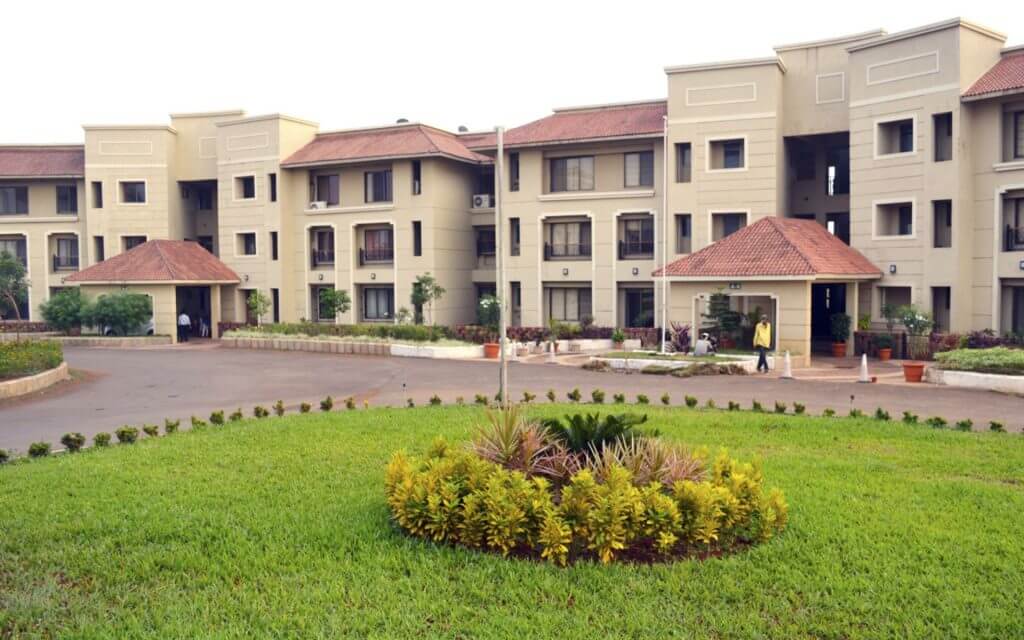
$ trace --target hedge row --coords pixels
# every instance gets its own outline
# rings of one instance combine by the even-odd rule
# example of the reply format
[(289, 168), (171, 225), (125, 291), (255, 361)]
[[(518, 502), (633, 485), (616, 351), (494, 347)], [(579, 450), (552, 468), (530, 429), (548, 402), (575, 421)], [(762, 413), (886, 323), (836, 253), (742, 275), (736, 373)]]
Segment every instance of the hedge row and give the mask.
[(935, 354), (935, 358), (941, 369), (982, 373), (1010, 375), (1024, 375), (1024, 349), (1015, 349), (1004, 347), (995, 347), (984, 349), (959, 349)]
[(0, 320), (0, 333), (36, 333), (47, 332), (51, 330), (45, 322), (30, 321), (24, 320)]
[(20, 341), (0, 342), (0, 379), (21, 377), (33, 375), (59, 366), (64, 361), (61, 342), (49, 340), (18, 340)]

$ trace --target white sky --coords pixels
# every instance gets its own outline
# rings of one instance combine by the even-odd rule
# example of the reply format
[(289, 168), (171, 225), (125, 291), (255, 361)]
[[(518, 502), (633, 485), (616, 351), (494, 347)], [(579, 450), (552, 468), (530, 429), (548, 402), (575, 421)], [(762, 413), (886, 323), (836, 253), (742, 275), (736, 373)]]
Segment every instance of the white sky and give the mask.
[(282, 112), (319, 122), (323, 130), (390, 123), (400, 117), (454, 129), (462, 123), (474, 131), (500, 124), (512, 127), (547, 114), (552, 107), (665, 97), (664, 66), (770, 55), (774, 45), (831, 37), (881, 27), (893, 32), (961, 15), (1008, 35), (1008, 44), (1024, 43), (1024, 1), (908, 2), (875, 0), (741, 3), (719, 0), (654, 3), (636, 0), (621, 3), (556, 0), (365, 2), (233, 2), (178, 0), (167, 2), (53, 2), (15, 0), (4, 4), (0, 48), (4, 82), (0, 100), (0, 142), (80, 142), (84, 123), (162, 123), (169, 113), (243, 108), (250, 114)]

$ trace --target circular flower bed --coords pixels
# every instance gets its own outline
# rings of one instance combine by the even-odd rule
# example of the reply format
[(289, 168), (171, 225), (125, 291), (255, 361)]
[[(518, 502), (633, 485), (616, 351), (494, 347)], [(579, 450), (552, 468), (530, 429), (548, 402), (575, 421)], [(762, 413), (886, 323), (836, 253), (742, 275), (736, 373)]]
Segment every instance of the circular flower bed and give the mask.
[(779, 489), (766, 490), (759, 464), (738, 462), (723, 451), (713, 458), (665, 441), (638, 426), (647, 418), (630, 415), (573, 415), (561, 420), (536, 421), (524, 419), (516, 408), (489, 414), (489, 424), (480, 428), (470, 448), (454, 448), (439, 438), (423, 460), (396, 453), (387, 467), (385, 484), (388, 503), (397, 525), (414, 536), (483, 550), (544, 559), (560, 565), (580, 559), (652, 561), (694, 556), (703, 558), (769, 539), (785, 527), (788, 507)]

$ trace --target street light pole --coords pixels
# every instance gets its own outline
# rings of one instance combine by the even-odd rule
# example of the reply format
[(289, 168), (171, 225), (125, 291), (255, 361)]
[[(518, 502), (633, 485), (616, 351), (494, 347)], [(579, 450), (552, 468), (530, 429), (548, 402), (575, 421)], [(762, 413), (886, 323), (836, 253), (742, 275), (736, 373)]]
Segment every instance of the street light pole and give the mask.
[(497, 151), (494, 175), (495, 205), (495, 233), (496, 277), (499, 308), (499, 360), (500, 364), (499, 381), (499, 394), (501, 407), (509, 406), (508, 389), (508, 372), (506, 354), (507, 339), (506, 335), (507, 323), (507, 302), (504, 262), (504, 228), (502, 212), (502, 179), (504, 172), (504, 147), (503, 143), (504, 127), (498, 126), (496, 130)]

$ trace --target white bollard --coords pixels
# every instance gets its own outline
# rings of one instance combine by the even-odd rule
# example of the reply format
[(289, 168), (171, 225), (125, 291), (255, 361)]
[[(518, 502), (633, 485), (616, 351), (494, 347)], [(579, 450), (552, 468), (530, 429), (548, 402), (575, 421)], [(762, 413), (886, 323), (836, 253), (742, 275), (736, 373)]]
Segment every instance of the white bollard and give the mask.
[(871, 381), (868, 371), (867, 359), (866, 354), (862, 354), (862, 358), (858, 383), (870, 383)]
[(553, 364), (557, 362), (553, 344), (550, 349), (547, 353), (546, 362), (550, 364)]
[(790, 353), (787, 349), (784, 356), (783, 371), (780, 377), (782, 379), (793, 379)]

